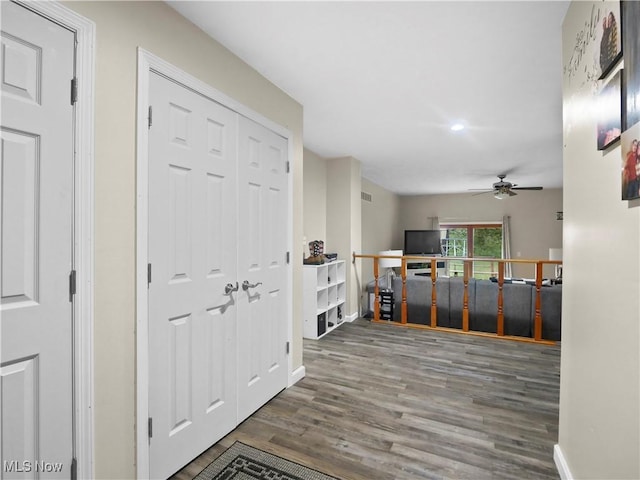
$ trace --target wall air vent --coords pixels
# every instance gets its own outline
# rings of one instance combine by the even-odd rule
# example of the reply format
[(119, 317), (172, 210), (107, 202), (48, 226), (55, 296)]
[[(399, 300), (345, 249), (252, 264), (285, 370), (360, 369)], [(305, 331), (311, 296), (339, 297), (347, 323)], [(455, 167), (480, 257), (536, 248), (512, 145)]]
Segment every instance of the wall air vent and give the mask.
[(369, 202), (372, 202), (372, 195), (369, 193), (362, 191), (361, 194), (361, 200)]

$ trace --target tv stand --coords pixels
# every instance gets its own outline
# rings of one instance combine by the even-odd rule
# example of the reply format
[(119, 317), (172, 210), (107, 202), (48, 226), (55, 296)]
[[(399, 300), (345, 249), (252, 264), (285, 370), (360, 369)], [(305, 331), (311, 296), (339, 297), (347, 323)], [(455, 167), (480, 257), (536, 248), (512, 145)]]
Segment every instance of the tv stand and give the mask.
[[(407, 275), (427, 276), (431, 276), (431, 260), (407, 259)], [(446, 269), (446, 265), (444, 260), (437, 260), (436, 272), (437, 276), (441, 276), (445, 275)]]

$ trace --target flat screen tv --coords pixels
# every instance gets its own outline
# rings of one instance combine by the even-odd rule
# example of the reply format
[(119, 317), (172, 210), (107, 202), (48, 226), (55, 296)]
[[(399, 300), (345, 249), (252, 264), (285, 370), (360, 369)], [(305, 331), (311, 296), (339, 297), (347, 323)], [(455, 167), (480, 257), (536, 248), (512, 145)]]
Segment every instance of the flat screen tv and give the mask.
[(404, 255), (441, 255), (441, 232), (438, 230), (405, 230), (404, 247)]

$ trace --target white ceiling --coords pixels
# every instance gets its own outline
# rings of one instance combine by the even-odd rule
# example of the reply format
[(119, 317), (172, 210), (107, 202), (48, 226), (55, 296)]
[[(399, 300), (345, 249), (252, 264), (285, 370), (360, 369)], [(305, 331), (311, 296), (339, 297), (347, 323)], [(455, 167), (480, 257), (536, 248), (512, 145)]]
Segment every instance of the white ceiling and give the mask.
[[(508, 173), (507, 180), (522, 186), (562, 187), (561, 25), (569, 3), (564, 1), (487, 1), (270, 2), (171, 1), (170, 5), (304, 106), (304, 146), (325, 158), (351, 156), (361, 161), (363, 177), (391, 191), (401, 194), (461, 193), (473, 188), (490, 188), (499, 173)], [(462, 132), (452, 132), (449, 126), (459, 120), (468, 127)]]

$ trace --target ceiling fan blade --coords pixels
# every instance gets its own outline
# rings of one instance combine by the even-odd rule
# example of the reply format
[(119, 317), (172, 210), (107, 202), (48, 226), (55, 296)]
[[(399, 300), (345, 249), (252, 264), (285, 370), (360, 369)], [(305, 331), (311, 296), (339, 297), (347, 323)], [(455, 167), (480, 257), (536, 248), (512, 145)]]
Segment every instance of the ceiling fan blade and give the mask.
[[(486, 190), (476, 193), (472, 194), (472, 196), (483, 195), (481, 194), (491, 193), (495, 191), (493, 190)], [(475, 190), (477, 190), (476, 188)]]
[(514, 196), (518, 194), (512, 191), (514, 190), (510, 189), (506, 192), (510, 195), (508, 196)]
[(512, 190), (543, 190), (543, 187), (539, 186), (537, 187), (512, 187)]

